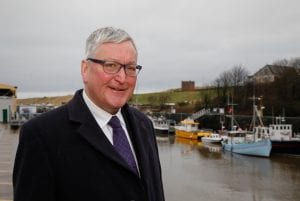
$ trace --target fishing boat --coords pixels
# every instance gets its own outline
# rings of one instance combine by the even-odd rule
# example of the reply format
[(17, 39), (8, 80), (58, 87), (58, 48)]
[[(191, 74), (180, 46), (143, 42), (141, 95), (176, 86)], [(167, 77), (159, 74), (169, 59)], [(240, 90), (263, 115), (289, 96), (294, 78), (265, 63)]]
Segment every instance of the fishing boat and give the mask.
[(181, 120), (180, 124), (175, 126), (175, 136), (183, 138), (185, 138), (195, 140), (199, 139), (198, 138), (198, 134), (199, 130), (198, 127), (199, 123), (194, 121), (195, 120), (190, 119), (186, 119), (182, 121)]
[(170, 134), (174, 133), (174, 126), (175, 124), (173, 120), (168, 119), (163, 116), (157, 117), (150, 117), (149, 115), (149, 117), (151, 120), (156, 133), (159, 134)]
[(201, 140), (203, 143), (209, 143), (216, 144), (220, 144), (222, 140), (222, 136), (221, 138), (220, 134), (216, 133), (212, 133), (210, 136), (202, 137)]
[[(264, 107), (261, 103), (259, 107), (255, 103), (255, 101), (253, 101), (253, 118), (251, 124), (253, 127), (252, 133), (247, 137), (251, 136), (254, 141), (259, 140), (262, 138), (269, 138), (272, 143), (272, 153), (278, 153), (289, 154), (300, 155), (300, 136), (296, 136), (293, 132), (292, 128), (292, 124), (285, 123), (285, 115), (273, 118), (273, 123), (265, 126), (262, 120), (263, 116), (263, 111)], [(253, 100), (259, 99), (260, 100), (262, 99), (253, 97)], [(257, 123), (256, 125), (256, 119), (258, 119)]]
[(285, 121), (284, 117), (276, 117), (275, 119), (275, 123), (271, 124), (268, 126), (258, 126), (254, 127), (254, 133), (257, 138), (262, 137), (260, 136), (269, 137), (272, 143), (272, 153), (278, 153), (287, 154), (300, 155), (300, 137), (293, 134), (292, 125), (293, 124), (288, 124), (284, 123)]
[(269, 157), (271, 152), (272, 146), (270, 139), (263, 139), (255, 141), (247, 139), (246, 137), (247, 133), (247, 131), (243, 130), (238, 130), (234, 131), (229, 131), (228, 133), (228, 137), (225, 141), (221, 141), (223, 148), (227, 151), (228, 151), (239, 154), (249, 155), (256, 156)]
[(210, 136), (213, 132), (211, 129), (199, 129), (199, 123), (194, 121), (193, 119), (188, 118), (180, 122), (180, 124), (176, 126), (174, 126), (175, 130), (175, 135), (178, 137), (193, 139), (197, 140), (203, 138), (201, 137), (206, 137)]
[(228, 133), (227, 139), (226, 139), (221, 142), (224, 149), (233, 153), (241, 154), (245, 155), (258, 156), (265, 157), (269, 157), (271, 152), (272, 146), (271, 140), (264, 136), (259, 137), (261, 138), (255, 137), (249, 138), (248, 136), (249, 132), (245, 130), (240, 129), (237, 125), (234, 125), (235, 120), (234, 117), (233, 108), (234, 104), (229, 104), (232, 106), (231, 125), (231, 129)]
[(155, 133), (160, 134), (168, 134), (169, 130), (169, 125), (166, 119), (167, 118), (161, 117), (163, 116), (159, 117), (150, 117), (149, 115), (149, 117), (151, 120), (152, 121), (155, 132)]

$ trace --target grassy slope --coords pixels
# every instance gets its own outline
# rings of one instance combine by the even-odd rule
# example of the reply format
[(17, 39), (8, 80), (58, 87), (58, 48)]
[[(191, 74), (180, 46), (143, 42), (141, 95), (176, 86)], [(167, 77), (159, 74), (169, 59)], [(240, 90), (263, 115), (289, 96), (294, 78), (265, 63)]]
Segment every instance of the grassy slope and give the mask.
[(62, 105), (64, 103), (68, 102), (72, 97), (72, 95), (68, 95), (66, 96), (47, 97), (36, 98), (18, 99), (17, 101), (17, 105), (23, 105), (40, 104), (52, 104), (56, 106)]
[(165, 102), (180, 103), (188, 101), (189, 102), (197, 102), (195, 101), (202, 102), (206, 95), (211, 98), (216, 96), (215, 95), (215, 91), (212, 89), (201, 89), (203, 90), (187, 91), (181, 91), (177, 90), (162, 92), (155, 93), (139, 94), (135, 95), (132, 99), (131, 102), (135, 102), (139, 104), (156, 104), (160, 103), (162, 98), (167, 97)]
[[(193, 103), (202, 101), (205, 95), (211, 97), (215, 95), (214, 91), (212, 89), (208, 89), (206, 90), (184, 91), (175, 90), (169, 91), (152, 93), (140, 94), (135, 94), (131, 100), (130, 99), (130, 103), (147, 104), (160, 104), (161, 102), (174, 103), (193, 102)], [(43, 104), (52, 104), (57, 106), (67, 102), (72, 98), (72, 95), (66, 95), (68, 96), (46, 97), (36, 98), (20, 99), (16, 100), (18, 105)], [(164, 99), (164, 101), (161, 100)]]

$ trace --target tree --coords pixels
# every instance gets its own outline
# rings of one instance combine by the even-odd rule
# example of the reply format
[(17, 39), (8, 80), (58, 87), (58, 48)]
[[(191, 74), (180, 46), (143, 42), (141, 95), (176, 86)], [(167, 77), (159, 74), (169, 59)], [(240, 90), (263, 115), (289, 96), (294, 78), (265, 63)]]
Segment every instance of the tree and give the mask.
[(227, 98), (228, 93), (229, 95), (229, 90), (233, 90), (232, 92), (234, 97), (238, 93), (240, 98), (241, 97), (242, 89), (248, 79), (248, 71), (241, 65), (235, 65), (229, 70), (225, 71), (219, 75), (219, 76), (215, 81), (215, 83), (217, 87), (217, 94), (220, 101), (223, 105), (226, 104)]
[(221, 73), (217, 79), (216, 78), (215, 83), (217, 86), (217, 97), (219, 100), (219, 105), (221, 105), (221, 106), (226, 104), (228, 91), (230, 86), (230, 74), (226, 71), (222, 73)]
[(300, 57), (294, 57), (296, 58), (292, 58), (288, 60), (287, 59), (283, 59), (277, 60), (274, 62), (273, 61), (273, 65), (286, 66), (292, 66), (300, 69)]
[(248, 78), (248, 74), (249, 74), (247, 70), (246, 69), (241, 66), (243, 65), (237, 65), (235, 66), (229, 71), (231, 78), (230, 77), (231, 85), (231, 86), (235, 87), (235, 88), (239, 86), (243, 86), (247, 80)]
[(300, 69), (300, 57), (295, 57), (297, 58), (293, 58), (289, 61), (289, 65)]
[(284, 66), (288, 66), (289, 61), (286, 59), (279, 59), (281, 60), (277, 60), (272, 63), (272, 65)]

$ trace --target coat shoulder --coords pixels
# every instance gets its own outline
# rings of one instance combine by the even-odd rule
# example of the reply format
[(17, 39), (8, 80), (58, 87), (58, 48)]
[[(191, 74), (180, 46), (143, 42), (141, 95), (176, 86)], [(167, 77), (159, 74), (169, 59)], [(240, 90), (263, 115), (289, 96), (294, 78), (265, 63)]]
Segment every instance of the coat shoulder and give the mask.
[(43, 113), (26, 122), (23, 126), (26, 127), (34, 127), (39, 125), (40, 126), (52, 126), (63, 120), (67, 119), (67, 116), (68, 114), (66, 105), (64, 105), (50, 111)]

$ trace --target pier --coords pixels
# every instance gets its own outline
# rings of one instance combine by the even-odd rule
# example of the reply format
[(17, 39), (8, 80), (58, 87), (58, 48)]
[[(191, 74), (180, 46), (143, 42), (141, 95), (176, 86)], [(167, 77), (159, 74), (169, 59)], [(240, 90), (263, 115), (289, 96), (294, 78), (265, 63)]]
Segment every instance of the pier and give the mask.
[(18, 130), (11, 130), (8, 124), (0, 124), (0, 201), (12, 201), (13, 199), (12, 175), (13, 169), (14, 159), (17, 147), (19, 133), (18, 135)]

